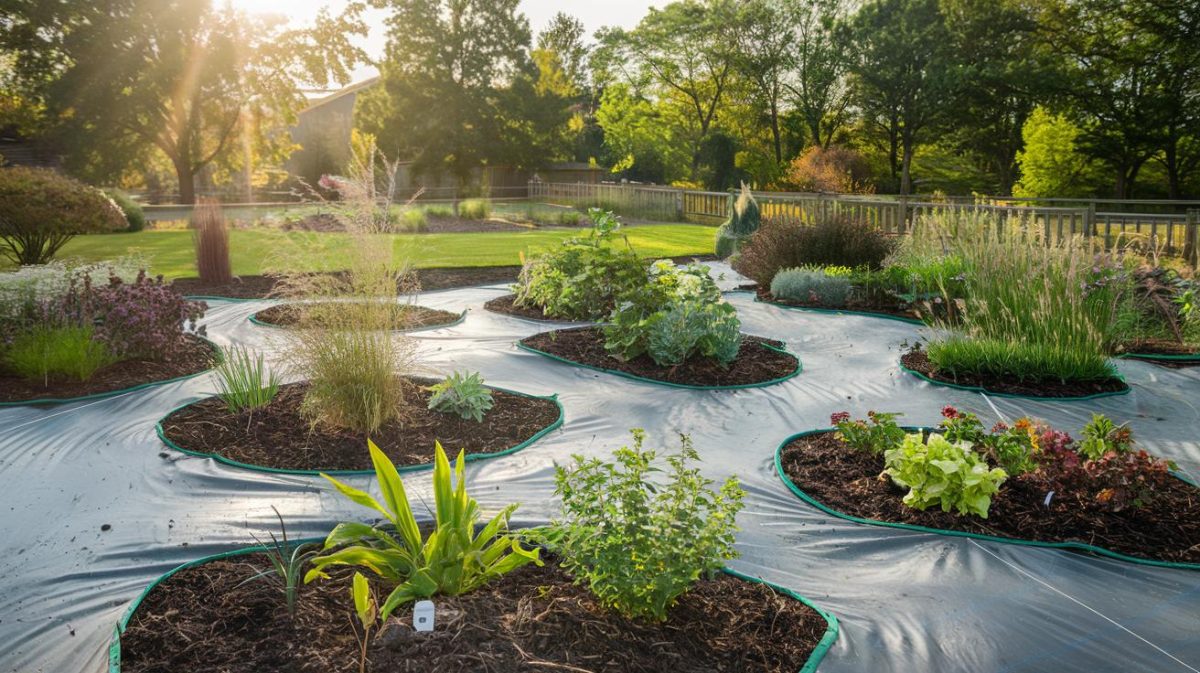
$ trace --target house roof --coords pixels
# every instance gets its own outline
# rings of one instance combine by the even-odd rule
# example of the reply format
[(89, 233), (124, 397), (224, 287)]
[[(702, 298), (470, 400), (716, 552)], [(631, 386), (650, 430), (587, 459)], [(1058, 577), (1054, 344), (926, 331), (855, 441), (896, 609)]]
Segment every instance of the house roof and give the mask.
[(359, 82), (351, 84), (328, 95), (311, 101), (308, 106), (301, 110), (301, 114), (335, 101), (345, 96), (353, 94), (363, 89), (370, 87), (380, 81), (380, 76), (375, 76)]

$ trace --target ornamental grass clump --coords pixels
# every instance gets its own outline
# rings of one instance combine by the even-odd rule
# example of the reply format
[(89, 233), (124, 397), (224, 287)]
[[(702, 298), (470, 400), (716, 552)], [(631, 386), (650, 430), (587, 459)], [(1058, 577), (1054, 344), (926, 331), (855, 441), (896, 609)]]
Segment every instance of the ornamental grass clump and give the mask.
[(77, 326), (57, 327), (40, 325), (17, 336), (5, 350), (0, 358), (7, 369), (27, 380), (39, 381), (48, 386), (51, 380), (64, 378), (79, 381), (89, 381), (98, 370), (117, 361), (104, 342), (94, 339), (94, 329), (90, 326)]
[(193, 237), (198, 275), (203, 283), (216, 285), (226, 284), (232, 281), (229, 241), (229, 231), (220, 203), (214, 199), (205, 198), (199, 200), (194, 209), (190, 221)]
[(264, 407), (272, 401), (278, 392), (280, 385), (278, 374), (274, 371), (267, 368), (263, 354), (252, 354), (250, 350), (239, 345), (225, 350), (223, 359), (216, 365), (214, 372), (216, 376), (218, 395), (226, 404), (231, 413), (239, 413)]
[(960, 300), (958, 321), (940, 323), (943, 332), (928, 343), (927, 356), (940, 373), (953, 377), (968, 376), (991, 380), (1014, 380), (1024, 382), (1103, 382), (1117, 375), (1107, 356), (1122, 337), (1123, 327), (1117, 318), (1127, 280), (1121, 272), (1095, 264), (1099, 259), (1095, 245), (1079, 237), (1047, 242), (1035, 228), (1012, 226), (1006, 231), (992, 218), (982, 218), (981, 228), (948, 238), (950, 253), (963, 260), (965, 298)]
[[(738, 554), (733, 546), (737, 528), (735, 520), (745, 494), (732, 476), (716, 491), (693, 465), (699, 458), (688, 436), (682, 436), (679, 451), (666, 457), (667, 470), (655, 466), (656, 451), (643, 449), (645, 432), (634, 429), (634, 446), (616, 450), (613, 463), (576, 456), (569, 467), (556, 466), (556, 492), (563, 500), (563, 514), (544, 531), (545, 541), (577, 584), (587, 586), (601, 604), (629, 617), (664, 622), (674, 602), (700, 579), (718, 571)], [(655, 475), (664, 475), (663, 484), (654, 484)]]

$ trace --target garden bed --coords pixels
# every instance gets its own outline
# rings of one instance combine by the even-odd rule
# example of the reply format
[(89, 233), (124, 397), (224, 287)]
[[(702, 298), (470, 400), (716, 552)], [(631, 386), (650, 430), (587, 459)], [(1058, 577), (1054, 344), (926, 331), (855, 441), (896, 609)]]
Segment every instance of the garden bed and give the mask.
[(519, 344), (522, 348), (573, 364), (633, 378), (683, 387), (706, 388), (724, 388), (755, 387), (780, 382), (799, 373), (801, 366), (798, 358), (784, 350), (782, 343), (754, 336), (745, 336), (739, 354), (730, 366), (724, 367), (714, 360), (695, 358), (675, 367), (660, 366), (646, 354), (626, 361), (615, 357), (605, 349), (603, 333), (598, 327), (583, 327), (539, 333), (521, 340)]
[[(410, 304), (396, 303), (394, 314), (391, 320), (393, 329), (397, 331), (415, 331), (452, 325), (461, 321), (465, 314), (457, 313)], [(253, 323), (270, 327), (291, 328), (302, 322), (315, 318), (315, 327), (324, 327), (320, 324), (323, 313), (317, 313), (307, 317), (299, 308), (304, 304), (294, 303), (285, 303), (269, 307), (252, 314), (249, 319)]]
[(902, 501), (905, 492), (883, 474), (883, 456), (851, 448), (830, 430), (801, 434), (784, 443), (777, 453), (777, 466), (781, 477), (805, 499), (835, 515), (857, 521), (987, 537), (1017, 542), (1032, 542), (1114, 553), (1137, 560), (1182, 564), (1200, 569), (1200, 489), (1178, 478), (1146, 506), (1110, 512), (1084, 506), (1070, 495), (1061, 493), (1048, 497), (1047, 489), (1031, 474), (1010, 477), (992, 499), (987, 519), (944, 512), (934, 508), (923, 511), (906, 506)]
[(1104, 381), (1083, 381), (1079, 382), (1043, 381), (1038, 382), (1022, 381), (991, 380), (973, 376), (951, 376), (940, 373), (923, 350), (914, 349), (901, 356), (901, 364), (903, 369), (931, 383), (1005, 396), (1066, 399), (1086, 399), (1127, 393), (1131, 389), (1119, 375)]
[(1143, 360), (1171, 367), (1187, 367), (1200, 365), (1200, 352), (1189, 346), (1172, 340), (1158, 339), (1156, 340), (1145, 340), (1127, 344), (1122, 349), (1122, 357), (1129, 359)]
[[(411, 609), (402, 609), (368, 641), (366, 671), (569, 671), (674, 673), (720, 671), (791, 673), (812, 671), (837, 635), (836, 622), (787, 591), (726, 575), (701, 581), (676, 604), (665, 623), (630, 621), (599, 605), (586, 588), (577, 587), (551, 558), (544, 567), (526, 566), (468, 594), (436, 597), (437, 619), (434, 632), (417, 634), (409, 628)], [(335, 572), (332, 579), (301, 587), (294, 619), (282, 609), (280, 589), (270, 581), (246, 581), (269, 563), (263, 556), (229, 556), (184, 568), (158, 582), (132, 608), (110, 658), (121, 673), (181, 671), (204, 673), (249, 670), (259, 672), (358, 672), (359, 656), (348, 570)]]
[(134, 359), (121, 361), (102, 368), (86, 381), (59, 379), (48, 382), (32, 381), (0, 370), (0, 405), (14, 405), (40, 403), (59, 403), (118, 394), (123, 392), (191, 377), (209, 370), (220, 353), (214, 345), (201, 337), (186, 334), (183, 346), (174, 354), (161, 360)]
[[(363, 447), (365, 438), (362, 433), (311, 425), (299, 412), (308, 385), (302, 382), (281, 386), (278, 394), (265, 408), (234, 414), (220, 398), (212, 397), (181, 407), (159, 421), (158, 434), (170, 447), (191, 453), (211, 456), (228, 463), (277, 471), (313, 472), (370, 471), (373, 465)], [(399, 467), (425, 467), (433, 463), (435, 441), (440, 441), (450, 452), (465, 449), (471, 458), (495, 456), (523, 448), (562, 423), (562, 409), (556, 400), (492, 388), (494, 405), (481, 423), (426, 408), (430, 393), (423, 387), (436, 382), (429, 379), (408, 378), (412, 386), (407, 413), (403, 419), (390, 421), (370, 437)]]
[(484, 308), (492, 312), (524, 319), (545, 322), (574, 322), (566, 319), (557, 318), (546, 315), (542, 308), (537, 306), (518, 306), (514, 303), (516, 298), (516, 294), (508, 294), (492, 299), (485, 303)]

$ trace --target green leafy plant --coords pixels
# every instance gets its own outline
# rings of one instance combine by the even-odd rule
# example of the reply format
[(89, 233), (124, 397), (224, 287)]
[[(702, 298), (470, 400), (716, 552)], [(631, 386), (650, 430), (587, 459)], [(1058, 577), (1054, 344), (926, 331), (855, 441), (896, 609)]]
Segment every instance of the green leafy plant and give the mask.
[(326, 568), (336, 565), (362, 566), (387, 581), (398, 584), (381, 606), (380, 619), (384, 622), (399, 605), (438, 594), (457, 595), (468, 592), (529, 563), (541, 564), (539, 549), (523, 549), (518, 538), (508, 532), (508, 521), (516, 505), (507, 506), (476, 533), (476, 526), (482, 516), (477, 502), (467, 495), (464, 474), (464, 452), (459, 452), (453, 472), (441, 444), (436, 444), (433, 483), (435, 510), (435, 528), (424, 539), (413, 514), (402, 482), (394, 465), (372, 441), (367, 442), (383, 499), (382, 503), (367, 493), (322, 474), (341, 493), (352, 501), (381, 513), (393, 529), (359, 523), (340, 523), (326, 538), (322, 554), (312, 559), (312, 569), (306, 574), (305, 582), (327, 577)]
[(988, 432), (976, 415), (959, 410), (947, 404), (942, 410), (943, 420), (940, 425), (941, 435), (953, 443), (964, 443), (975, 448), (1001, 467), (1011, 476), (1015, 476), (1035, 471), (1039, 466), (1037, 458), (1040, 434), (1045, 430), (1027, 417), (1020, 418), (1011, 426), (1005, 423), (998, 423)]
[(630, 617), (665, 620), (670, 606), (702, 576), (716, 571), (737, 554), (733, 547), (737, 512), (741, 509), (744, 493), (733, 476), (717, 491), (710, 489), (712, 481), (702, 477), (699, 470), (689, 465), (699, 459), (688, 436), (682, 436), (680, 451), (667, 457), (666, 483), (658, 487), (650, 479), (662, 470), (653, 466), (656, 452), (643, 449), (645, 433), (635, 428), (633, 446), (616, 450), (613, 463), (575, 456), (571, 467), (556, 467), (556, 493), (563, 498), (563, 516), (551, 525), (545, 537), (577, 584), (587, 586), (602, 604)]
[(455, 414), (464, 419), (482, 422), (485, 414), (494, 404), (492, 391), (484, 385), (481, 373), (455, 372), (442, 381), (429, 387), (431, 394), (428, 404), (429, 409), (443, 413)]
[(52, 379), (63, 377), (79, 381), (86, 381), (92, 378), (96, 372), (118, 360), (106, 343), (95, 338), (94, 328), (87, 326), (80, 327), (74, 326), (61, 327), (38, 325), (30, 328), (14, 338), (2, 355), (6, 367), (19, 376), (31, 380), (39, 380), (46, 384)]
[(364, 633), (360, 639), (355, 633), (360, 647), (360, 673), (366, 673), (367, 649), (371, 630), (377, 622), (377, 605), (366, 577), (356, 571), (353, 576), (351, 592), (356, 614)]
[(461, 218), (476, 220), (483, 220), (489, 218), (492, 212), (492, 205), (490, 201), (486, 199), (468, 199), (459, 203), (458, 211)]
[(1132, 431), (1128, 428), (1127, 424), (1117, 425), (1105, 415), (1099, 414), (1093, 414), (1092, 420), (1082, 429), (1078, 450), (1080, 454), (1091, 460), (1098, 460), (1110, 453), (1122, 454), (1130, 452), (1133, 447), (1133, 440)]
[(952, 511), (987, 518), (992, 496), (1007, 478), (1007, 474), (1002, 468), (990, 468), (986, 461), (965, 442), (953, 443), (939, 434), (932, 434), (926, 439), (918, 432), (906, 436), (900, 445), (885, 452), (886, 472), (898, 486), (909, 489), (903, 500), (905, 505), (921, 510), (938, 504), (944, 512)]
[(816, 304), (836, 308), (844, 307), (849, 299), (852, 291), (851, 279), (844, 275), (830, 274), (826, 269), (801, 268), (781, 269), (771, 282), (770, 288), (772, 296), (782, 300)]
[(906, 436), (906, 431), (894, 422), (901, 414), (869, 411), (867, 420), (852, 420), (849, 413), (844, 411), (831, 414), (831, 422), (837, 429), (837, 437), (853, 449), (880, 455), (902, 442)]
[(263, 354), (252, 355), (250, 350), (240, 345), (225, 350), (224, 357), (215, 367), (219, 397), (225, 402), (230, 412), (237, 413), (263, 407), (270, 403), (278, 393), (280, 382), (278, 375), (267, 368)]
[(289, 542), (286, 527), (281, 515), (273, 505), (272, 507), (280, 523), (280, 535), (278, 539), (273, 532), (269, 533), (271, 542), (269, 546), (255, 538), (264, 549), (263, 553), (270, 563), (270, 567), (258, 573), (243, 583), (271, 577), (280, 583), (284, 594), (286, 609), (290, 617), (295, 617), (299, 589), (304, 565), (316, 554), (316, 545), (310, 543), (293, 545)]

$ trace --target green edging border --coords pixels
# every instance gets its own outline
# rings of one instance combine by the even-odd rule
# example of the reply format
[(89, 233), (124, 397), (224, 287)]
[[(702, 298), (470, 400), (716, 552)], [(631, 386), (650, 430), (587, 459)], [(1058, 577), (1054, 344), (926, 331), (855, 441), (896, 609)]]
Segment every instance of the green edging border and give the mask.
[(224, 350), (218, 345), (205, 337), (195, 334), (189, 334), (208, 344), (213, 351), (212, 366), (194, 373), (168, 379), (154, 381), (116, 390), (69, 398), (45, 398), (30, 400), (0, 402), (0, 408), (26, 406), (35, 406), (56, 405), (108, 398), (153, 387), (186, 380), (212, 372), (218, 364), (224, 361)]
[(1139, 353), (1123, 353), (1115, 357), (1122, 359), (1139, 360), (1152, 362), (1156, 361), (1173, 362), (1181, 364), (1186, 364), (1190, 363), (1200, 365), (1200, 352), (1195, 353), (1178, 355)]
[[(773, 306), (784, 309), (824, 314), (843, 315), (852, 315), (876, 318), (894, 321), (912, 325), (927, 326), (924, 321), (914, 318), (908, 318), (882, 313), (844, 309), (832, 309), (791, 305), (762, 299), (755, 293), (754, 302)], [(746, 289), (738, 292), (751, 292)]]
[[(412, 333), (447, 328), (459, 325), (465, 321), (468, 312), (465, 308), (455, 320), (447, 323), (404, 329), (390, 330), (395, 333)], [(274, 329), (285, 330), (292, 329), (291, 327), (283, 326), (263, 321), (257, 318), (257, 311), (248, 317), (249, 322), (255, 325)], [(442, 310), (440, 309), (429, 309), (432, 310)]]
[(803, 365), (799, 357), (783, 348), (777, 348), (766, 343), (761, 344), (769, 349), (792, 357), (795, 361), (796, 365), (792, 372), (784, 376), (760, 382), (744, 384), (702, 386), (662, 381), (624, 372), (619, 370), (609, 369), (581, 363), (554, 355), (527, 345), (520, 340), (514, 342), (517, 348), (546, 357), (550, 359), (577, 367), (622, 377), (633, 380), (668, 387), (697, 390), (730, 390), (760, 388), (781, 383), (799, 375), (803, 369)]
[(1125, 385), (1125, 389), (1117, 391), (1111, 391), (1082, 396), (1070, 396), (1064, 397), (1023, 395), (1012, 393), (996, 392), (983, 387), (965, 385), (939, 381), (906, 367), (901, 360), (897, 362), (901, 370), (933, 385), (989, 395), (995, 397), (1041, 401), (1084, 401), (1129, 394), (1133, 390), (1119, 372), (1114, 372), (1116, 377)]
[[(160, 440), (171, 449), (196, 457), (208, 458), (229, 466), (261, 473), (303, 476), (319, 476), (323, 473), (334, 476), (368, 476), (376, 474), (374, 469), (352, 470), (309, 470), (276, 468), (245, 463), (217, 454), (195, 451), (180, 446), (166, 436), (162, 425), (170, 416), (183, 409), (216, 396), (211, 396), (175, 407), (155, 423), (155, 431)], [(566, 411), (556, 395), (539, 396), (499, 387), (485, 386), (490, 389), (532, 399), (542, 399), (552, 401), (558, 409), (558, 417), (550, 424), (515, 446), (498, 452), (466, 454), (465, 461), (470, 462), (510, 455), (526, 448), (563, 425)], [(435, 466), (431, 463), (396, 467), (397, 471), (403, 473), (431, 470)]]
[[(774, 461), (777, 475), (791, 492), (805, 502), (832, 516), (855, 523), (927, 533), (1010, 544), (1084, 552), (1142, 565), (1187, 570), (1200, 570), (1200, 563), (1189, 563), (1153, 560), (1134, 557), (1100, 547), (1078, 542), (1049, 542), (991, 535), (946, 529), (932, 528), (918, 525), (862, 518), (838, 511), (821, 503), (798, 487), (786, 474), (782, 465), (782, 450), (792, 442), (812, 435), (832, 432), (837, 428), (823, 428), (793, 434), (778, 445), (775, 451)], [(1173, 471), (1173, 476), (1190, 485), (1197, 486), (1195, 482)], [(928, 432), (929, 428), (906, 426), (904, 430)]]
[[(131, 602), (115, 625), (109, 646), (108, 657), (108, 673), (121, 673), (121, 639), (130, 621), (142, 603), (155, 588), (179, 572), (211, 562), (269, 551), (265, 546), (254, 546), (214, 554), (183, 563), (156, 578)], [(822, 637), (798, 673), (815, 673), (821, 661), (836, 642), (840, 631), (839, 623), (836, 617), (793, 590), (763, 580), (726, 567), (722, 572), (741, 580), (764, 585), (801, 603), (812, 609), (825, 619), (827, 627)], [(297, 545), (323, 542), (325, 537), (305, 538), (293, 541)]]

